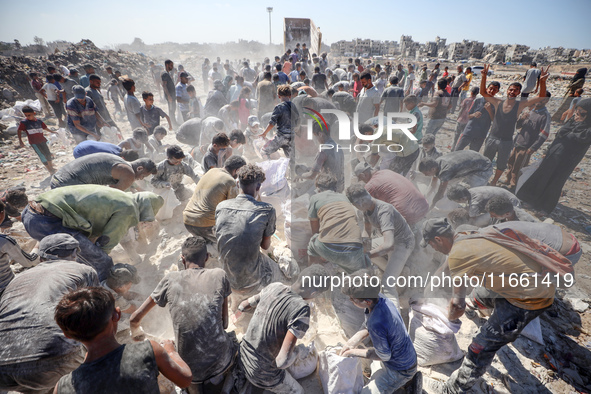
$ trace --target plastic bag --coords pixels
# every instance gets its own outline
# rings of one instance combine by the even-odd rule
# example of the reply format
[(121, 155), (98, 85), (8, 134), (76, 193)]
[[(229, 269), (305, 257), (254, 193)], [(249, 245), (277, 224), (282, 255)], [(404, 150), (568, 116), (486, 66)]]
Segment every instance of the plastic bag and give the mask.
[(289, 165), (289, 158), (282, 158), (277, 160), (269, 160), (256, 164), (265, 171), (266, 178), (262, 185), (260, 190), (261, 194), (271, 195), (282, 189), (288, 184), (286, 175)]
[(536, 318), (529, 322), (523, 330), (521, 331), (520, 335), (521, 335), (541, 345), (545, 345), (541, 329), (540, 317), (536, 317)]
[(117, 128), (105, 126), (101, 128), (101, 141), (106, 142), (108, 142), (113, 144), (117, 144), (121, 141), (120, 140)]
[(290, 365), (287, 369), (294, 379), (298, 380), (306, 377), (312, 374), (316, 369), (318, 362), (318, 353), (316, 349), (313, 341), (307, 346), (300, 344), (293, 350), (297, 350), (297, 358), (292, 365)]
[(164, 200), (164, 205), (160, 209), (156, 215), (155, 218), (160, 221), (165, 220), (172, 218), (174, 209), (179, 205), (180, 205), (180, 201), (176, 197), (174, 190), (170, 189), (164, 189), (160, 195)]
[(320, 352), (319, 359), (318, 372), (325, 394), (353, 394), (358, 393), (363, 389), (364, 383), (361, 361), (358, 357), (342, 357), (338, 355), (340, 348), (336, 348), (327, 347), (324, 351)]
[(450, 322), (440, 309), (436, 305), (427, 303), (423, 304), (415, 303), (411, 305), (410, 315), (409, 334), (415, 348), (418, 364), (421, 367), (452, 362), (461, 359), (464, 355), (457, 342), (454, 334), (459, 330), (461, 323)]
[(51, 146), (57, 143), (59, 143), (63, 146), (67, 147), (69, 146), (69, 142), (67, 134), (65, 129), (64, 128), (60, 128), (57, 130), (57, 134), (51, 134), (48, 140), (48, 144)]
[(17, 101), (13, 107), (17, 114), (18, 115), (22, 114), (22, 108), (26, 106), (27, 106), (31, 107), (34, 111), (38, 113), (42, 112), (42, 108), (39, 100), (34, 100), (28, 99), (23, 102), (24, 101)]

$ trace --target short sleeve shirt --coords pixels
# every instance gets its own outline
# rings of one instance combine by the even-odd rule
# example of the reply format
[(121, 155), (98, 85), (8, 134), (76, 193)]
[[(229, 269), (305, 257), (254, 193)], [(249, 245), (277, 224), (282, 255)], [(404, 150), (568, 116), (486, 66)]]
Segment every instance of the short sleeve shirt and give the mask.
[(308, 213), (309, 220), (319, 220), (320, 224), (319, 239), (321, 242), (338, 244), (355, 243), (361, 243), (361, 231), (357, 223), (356, 214), (353, 206), (343, 194), (328, 190), (314, 195), (310, 198)]
[(268, 388), (274, 387), (281, 383), (285, 377), (285, 370), (276, 368), (275, 359), (280, 350), (287, 332), (291, 332), (296, 338), (302, 339), (309, 327), (310, 321), (310, 307), (300, 296), (292, 292), (289, 287), (281, 283), (272, 283), (264, 288), (260, 294), (260, 299), (246, 333), (241, 341), (240, 361), (248, 379), (259, 387)]
[(263, 277), (265, 268), (264, 257), (260, 251), (260, 245), (264, 237), (270, 237), (275, 233), (276, 225), (276, 212), (271, 204), (255, 200), (251, 195), (241, 194), (234, 199), (222, 201), (217, 205), (215, 217), (215, 232), (218, 243), (218, 249), (220, 257), (233, 289), (251, 288), (260, 284)]
[(395, 239), (408, 241), (413, 237), (412, 232), (407, 222), (397, 210), (391, 204), (375, 199), (374, 200), (376, 206), (371, 214), (364, 213), (365, 217), (372, 225), (374, 227), (383, 233), (386, 231), (394, 231)]
[(222, 312), (225, 298), (231, 294), (231, 289), (226, 273), (220, 268), (207, 269), (199, 268), (193, 268), (185, 270), (169, 272), (160, 282), (150, 296), (160, 307), (168, 306), (172, 320), (178, 352), (182, 359), (186, 361), (193, 374), (193, 382), (201, 382), (222, 373), (232, 361), (234, 350), (233, 342), (223, 327)]
[(43, 121), (37, 119), (33, 121), (25, 119), (19, 123), (18, 130), (25, 132), (31, 145), (44, 143), (47, 141), (43, 133), (43, 129), (47, 127)]
[(67, 101), (66, 110), (68, 117), (68, 127), (71, 133), (76, 134), (83, 134), (83, 132), (77, 129), (74, 124), (74, 120), (80, 121), (80, 125), (84, 127), (89, 131), (93, 133), (96, 133), (97, 122), (95, 105), (91, 98), (86, 97), (84, 105), (74, 98)]
[(140, 114), (141, 110), (141, 105), (138, 99), (133, 95), (127, 94), (124, 99), (127, 116), (132, 128), (132, 129), (139, 128), (143, 127), (137, 118), (136, 114)]

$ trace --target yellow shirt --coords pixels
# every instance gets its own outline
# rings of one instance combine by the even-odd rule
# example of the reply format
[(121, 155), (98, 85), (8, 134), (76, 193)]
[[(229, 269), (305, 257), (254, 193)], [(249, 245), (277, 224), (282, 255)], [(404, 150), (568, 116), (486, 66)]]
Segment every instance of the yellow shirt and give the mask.
[(222, 201), (235, 198), (238, 194), (238, 190), (236, 185), (236, 181), (224, 168), (212, 168), (200, 179), (192, 196), (183, 213), (183, 220), (185, 224), (197, 227), (210, 227), (215, 225), (215, 213), (217, 205)]
[(538, 310), (552, 305), (555, 294), (555, 284), (542, 284), (544, 276), (534, 274), (543, 272), (540, 266), (537, 262), (523, 254), (504, 247), (494, 242), (481, 238), (457, 240), (454, 244), (448, 257), (449, 266), (452, 276), (461, 276), (476, 277), (483, 280), (483, 286), (490, 290), (495, 292), (507, 299), (511, 304), (520, 308), (530, 310)]
[(468, 74), (465, 74), (466, 78), (467, 78), (468, 82), (464, 88), (462, 88), (462, 91), (468, 91), (470, 88), (470, 84), (474, 74), (472, 73)]

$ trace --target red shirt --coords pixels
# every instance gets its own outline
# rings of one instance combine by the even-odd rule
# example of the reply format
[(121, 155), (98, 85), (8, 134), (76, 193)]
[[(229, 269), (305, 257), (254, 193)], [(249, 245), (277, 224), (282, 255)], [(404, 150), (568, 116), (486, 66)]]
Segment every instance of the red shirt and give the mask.
[(43, 134), (43, 130), (47, 128), (44, 122), (37, 119), (32, 122), (26, 119), (21, 121), (19, 125), (18, 130), (23, 131), (27, 134), (28, 140), (31, 145), (44, 143), (47, 141)]
[(409, 225), (413, 225), (423, 218), (429, 210), (429, 205), (426, 199), (410, 180), (401, 175), (390, 170), (381, 170), (376, 172), (365, 186), (365, 188), (371, 196), (379, 200), (392, 204), (405, 219)]

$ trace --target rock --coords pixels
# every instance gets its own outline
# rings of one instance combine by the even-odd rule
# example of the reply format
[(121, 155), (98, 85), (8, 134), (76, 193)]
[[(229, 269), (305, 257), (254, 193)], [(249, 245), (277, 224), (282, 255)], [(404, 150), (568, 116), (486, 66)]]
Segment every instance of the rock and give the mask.
[(579, 298), (571, 298), (567, 300), (575, 311), (582, 313), (586, 311), (588, 309), (589, 305), (588, 303)]

